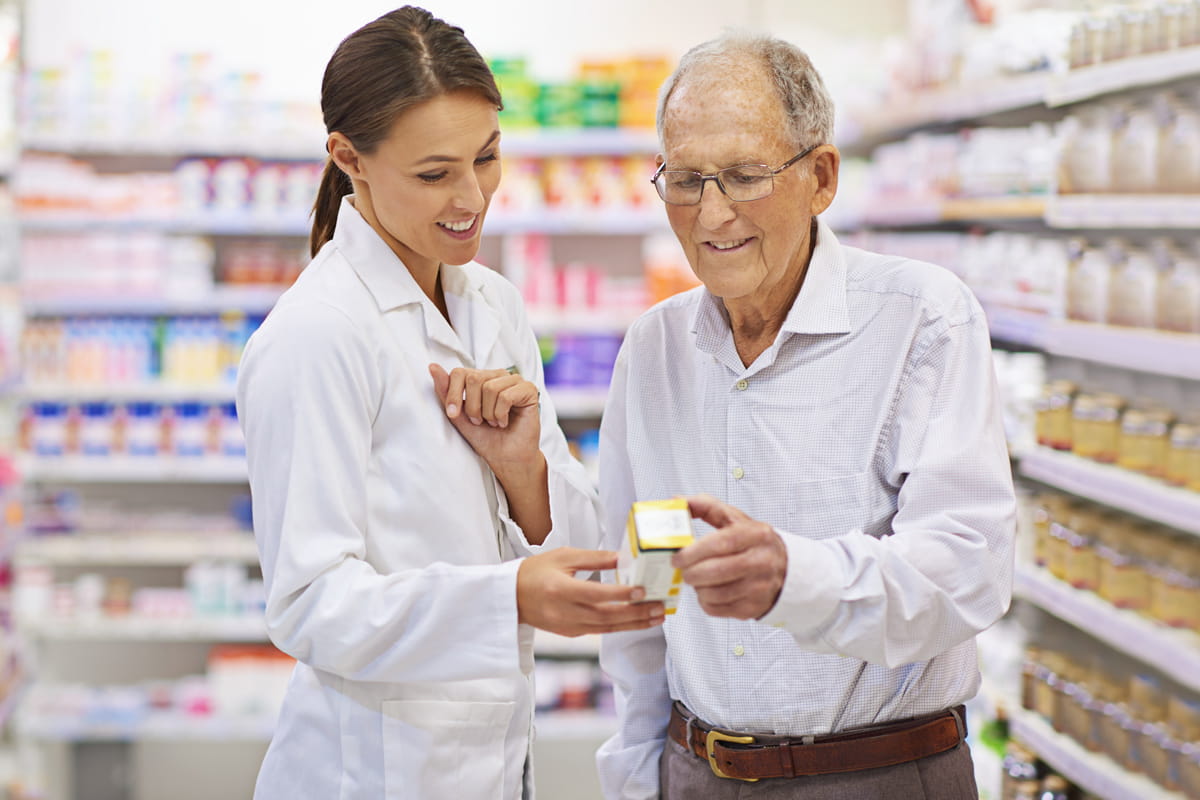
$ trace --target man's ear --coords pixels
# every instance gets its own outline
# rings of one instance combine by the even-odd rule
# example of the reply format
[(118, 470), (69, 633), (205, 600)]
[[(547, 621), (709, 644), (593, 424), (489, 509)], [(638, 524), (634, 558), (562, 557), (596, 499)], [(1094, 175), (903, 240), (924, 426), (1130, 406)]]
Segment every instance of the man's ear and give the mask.
[(816, 185), (810, 204), (809, 213), (814, 216), (824, 212), (832, 203), (838, 189), (838, 177), (840, 165), (840, 153), (835, 145), (827, 144), (819, 146), (811, 155), (812, 162), (811, 173)]
[(327, 144), (327, 149), (333, 162), (351, 179), (362, 179), (362, 173), (360, 157), (356, 149), (349, 139), (343, 134), (336, 131), (328, 135)]

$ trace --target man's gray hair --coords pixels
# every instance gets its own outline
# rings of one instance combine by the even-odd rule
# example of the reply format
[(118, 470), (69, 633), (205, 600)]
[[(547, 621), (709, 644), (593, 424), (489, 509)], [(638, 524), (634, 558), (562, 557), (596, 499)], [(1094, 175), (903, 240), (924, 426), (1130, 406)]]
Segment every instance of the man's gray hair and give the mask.
[(797, 150), (815, 144), (832, 143), (834, 124), (833, 103), (818, 72), (807, 55), (795, 45), (772, 36), (739, 31), (731, 31), (693, 47), (681, 58), (679, 64), (660, 89), (656, 117), (658, 137), (662, 143), (664, 111), (671, 95), (680, 82), (695, 68), (705, 66), (729, 67), (735, 68), (746, 56), (761, 64), (775, 87), (788, 121), (790, 135)]

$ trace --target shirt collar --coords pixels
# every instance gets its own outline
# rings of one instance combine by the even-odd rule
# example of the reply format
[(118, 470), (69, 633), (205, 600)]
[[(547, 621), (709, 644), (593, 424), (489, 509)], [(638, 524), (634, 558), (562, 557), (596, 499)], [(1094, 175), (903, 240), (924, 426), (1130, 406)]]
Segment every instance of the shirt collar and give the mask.
[(334, 244), (344, 255), (375, 300), (382, 312), (407, 305), (423, 303), (426, 297), (407, 267), (382, 238), (369, 224), (352, 204), (353, 194), (342, 197), (333, 238)]
[[(848, 333), (850, 329), (847, 299), (847, 265), (845, 253), (833, 232), (822, 219), (816, 218), (816, 242), (801, 290), (789, 311), (781, 329), (790, 333), (813, 334), (831, 334)], [(702, 289), (702, 295), (693, 315), (692, 330), (696, 337), (696, 347), (705, 352), (714, 352), (729, 333), (729, 323), (721, 302), (706, 289)]]
[(441, 264), (440, 276), (448, 307), (458, 329), (452, 328), (421, 289), (404, 263), (352, 205), (352, 194), (343, 197), (333, 238), (334, 245), (341, 251), (375, 300), (381, 312), (414, 305), (421, 308), (427, 336), (459, 354), (464, 363), (471, 366), (491, 350), (500, 330), (499, 318), (486, 302), (475, 302), (482, 299), (483, 277), (473, 275), (461, 266)]

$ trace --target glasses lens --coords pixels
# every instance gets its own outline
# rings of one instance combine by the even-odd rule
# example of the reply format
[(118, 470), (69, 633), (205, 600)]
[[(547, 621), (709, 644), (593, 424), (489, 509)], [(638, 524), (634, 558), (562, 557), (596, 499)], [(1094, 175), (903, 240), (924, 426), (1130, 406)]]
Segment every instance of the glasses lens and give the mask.
[(701, 174), (693, 171), (665, 171), (659, 175), (655, 183), (661, 198), (665, 201), (672, 204), (689, 205), (699, 202), (703, 182)]
[(720, 170), (717, 174), (728, 196), (735, 201), (749, 201), (763, 198), (771, 194), (773, 187), (773, 174), (770, 168), (763, 165), (741, 165)]

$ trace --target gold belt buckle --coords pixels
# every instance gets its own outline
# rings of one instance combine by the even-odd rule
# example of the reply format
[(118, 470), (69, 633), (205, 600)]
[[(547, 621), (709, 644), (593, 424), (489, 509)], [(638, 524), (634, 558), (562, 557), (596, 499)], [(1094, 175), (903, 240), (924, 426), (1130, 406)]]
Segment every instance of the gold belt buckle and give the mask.
[(759, 778), (740, 778), (726, 774), (720, 769), (714, 756), (714, 746), (717, 741), (724, 741), (739, 744), (755, 744), (754, 736), (734, 736), (714, 730), (709, 730), (706, 737), (706, 753), (711, 770), (716, 776), (721, 778), (741, 780), (745, 782), (757, 782)]

